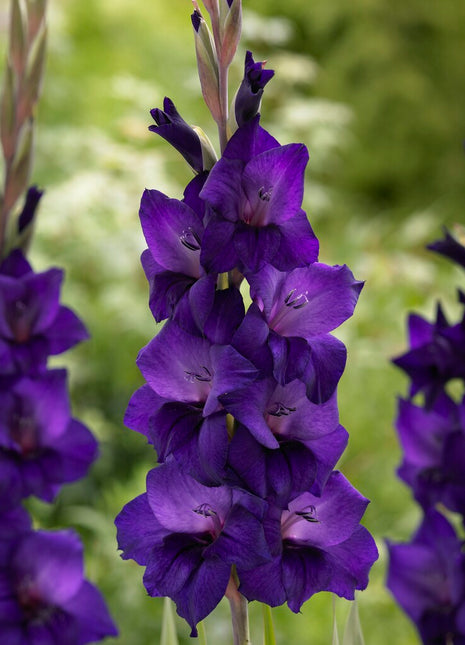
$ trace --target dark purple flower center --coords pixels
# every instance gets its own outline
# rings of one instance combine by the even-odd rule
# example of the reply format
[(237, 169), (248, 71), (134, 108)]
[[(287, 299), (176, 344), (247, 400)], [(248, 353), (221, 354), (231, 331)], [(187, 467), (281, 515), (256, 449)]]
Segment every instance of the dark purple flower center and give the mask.
[(16, 590), (17, 599), (22, 609), (27, 621), (45, 623), (53, 612), (54, 608), (46, 603), (42, 597), (41, 593), (36, 584), (32, 579), (25, 577), (18, 583)]
[(184, 230), (180, 236), (180, 240), (183, 245), (188, 249), (194, 251), (199, 251), (201, 247), (201, 242), (200, 238), (196, 232), (191, 228), (193, 227), (189, 227)]
[(211, 382), (213, 377), (211, 371), (205, 366), (201, 366), (199, 372), (185, 371), (185, 379), (191, 383), (198, 382)]
[(39, 447), (38, 432), (35, 420), (32, 415), (28, 415), (21, 412), (16, 411), (11, 415), (10, 426), (10, 437), (18, 446), (23, 457), (32, 457), (36, 455)]

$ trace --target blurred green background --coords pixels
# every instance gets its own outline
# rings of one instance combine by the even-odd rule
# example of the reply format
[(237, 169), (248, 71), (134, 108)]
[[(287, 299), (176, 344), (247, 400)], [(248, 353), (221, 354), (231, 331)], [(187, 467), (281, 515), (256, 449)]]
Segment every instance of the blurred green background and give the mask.
[[(244, 38), (231, 77), (231, 93), (239, 81), (246, 47), (276, 71), (262, 105), (262, 123), (282, 143), (301, 141), (309, 147), (310, 157), (304, 206), (321, 244), (321, 261), (349, 265), (358, 278), (367, 281), (354, 317), (336, 334), (348, 345), (349, 359), (339, 390), (341, 418), (351, 437), (339, 468), (371, 501), (364, 522), (377, 539), (381, 555), (372, 572), (370, 586), (358, 598), (366, 644), (416, 644), (415, 631), (384, 589), (385, 557), (384, 539), (407, 540), (416, 526), (420, 514), (408, 491), (394, 476), (401, 455), (393, 427), (397, 396), (406, 390), (406, 380), (388, 361), (406, 348), (405, 319), (411, 309), (432, 317), (437, 297), (442, 299), (452, 319), (457, 315), (455, 288), (464, 278), (454, 266), (424, 250), (424, 245), (441, 236), (441, 226), (463, 221), (465, 198), (463, 35), (465, 31), (465, 3), (455, 0), (285, 0), (244, 0)], [(75, 526), (86, 541), (87, 576), (101, 587), (120, 629), (120, 645), (151, 645), (159, 642), (162, 600), (148, 598), (141, 583), (142, 569), (132, 562), (123, 562), (117, 554), (113, 519), (124, 504), (144, 490), (145, 473), (155, 462), (155, 455), (142, 436), (125, 429), (122, 419), (128, 398), (143, 383), (134, 362), (138, 351), (158, 331), (147, 307), (147, 285), (138, 258), (145, 245), (138, 222), (138, 204), (144, 187), (156, 188), (178, 198), (191, 175), (183, 160), (165, 142), (148, 132), (149, 109), (161, 105), (165, 94), (171, 97), (187, 121), (201, 126), (216, 140), (215, 129), (199, 95), (188, 0), (50, 0), (49, 54), (43, 96), (39, 110), (34, 180), (45, 189), (31, 259), (37, 271), (55, 264), (66, 268), (63, 301), (81, 314), (93, 337), (89, 342), (53, 362), (70, 368), (74, 413), (91, 427), (101, 442), (101, 457), (86, 480), (64, 488), (53, 508), (37, 502), (29, 504), (41, 526)], [(328, 593), (307, 601), (297, 617), (284, 607), (273, 611), (279, 645), (330, 645), (333, 603)], [(227, 606), (220, 605), (206, 622), (210, 644), (231, 642)], [(261, 612), (254, 602), (251, 607), (253, 645), (261, 643)], [(8, 1), (0, 0), (1, 46), (5, 50)], [(350, 603), (337, 600), (337, 619), (342, 626)], [(179, 620), (180, 643), (190, 642), (187, 625)]]

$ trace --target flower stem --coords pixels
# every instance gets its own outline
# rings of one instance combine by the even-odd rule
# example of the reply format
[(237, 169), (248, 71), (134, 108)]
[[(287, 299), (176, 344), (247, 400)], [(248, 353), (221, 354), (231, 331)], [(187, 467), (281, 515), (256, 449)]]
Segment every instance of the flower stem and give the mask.
[(229, 601), (230, 605), (233, 629), (234, 645), (251, 645), (249, 632), (248, 609), (248, 603), (245, 597), (239, 593), (237, 585), (237, 575), (234, 571), (231, 575), (225, 594)]

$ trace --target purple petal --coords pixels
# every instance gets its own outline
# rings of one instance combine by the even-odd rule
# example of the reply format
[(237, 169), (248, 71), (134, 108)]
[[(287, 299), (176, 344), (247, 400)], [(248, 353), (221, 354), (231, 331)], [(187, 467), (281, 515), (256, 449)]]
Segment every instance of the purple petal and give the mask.
[(233, 241), (234, 234), (236, 229), (235, 223), (223, 219), (217, 216), (213, 216), (209, 220), (206, 226), (202, 242), (202, 246), (200, 259), (201, 263), (208, 272), (214, 272), (218, 273), (228, 271), (234, 268), (239, 262), (238, 256)]
[(149, 384), (158, 395), (166, 399), (189, 402), (202, 402), (206, 401), (210, 392), (212, 371), (210, 356), (210, 343), (206, 340), (187, 333), (179, 327), (176, 323), (169, 321), (149, 344), (141, 350), (137, 360), (137, 365)]
[(317, 261), (319, 250), (319, 243), (309, 223), (305, 212), (301, 210), (295, 215), (279, 226), (281, 238), (279, 247), (273, 259), (272, 263), (274, 267), (281, 271), (288, 271), (297, 267), (306, 266)]
[(231, 491), (224, 487), (213, 488), (204, 486), (182, 472), (174, 463), (170, 462), (151, 470), (147, 476), (147, 488), (148, 500), (154, 514), (159, 523), (168, 530), (174, 532), (195, 534), (213, 531), (213, 518), (196, 512), (201, 505), (206, 504), (213, 510), (218, 518), (225, 518), (231, 505)]
[(89, 338), (89, 333), (81, 321), (73, 311), (66, 307), (61, 306), (51, 326), (48, 328), (46, 336), (48, 343), (48, 350), (49, 354), (54, 355), (59, 354), (66, 351), (75, 345)]
[(78, 642), (82, 644), (100, 640), (107, 636), (118, 636), (118, 630), (109, 613), (101, 593), (91, 584), (85, 580), (76, 594), (67, 602), (62, 605), (63, 609), (69, 613), (77, 621), (78, 635)]
[(117, 535), (118, 547), (122, 552), (121, 557), (124, 559), (133, 559), (140, 565), (146, 566), (149, 560), (150, 554), (153, 547), (161, 542), (168, 532), (157, 522), (149, 505), (146, 492), (126, 504), (116, 518), (115, 523), (117, 530)]
[[(307, 149), (301, 144), (291, 144), (271, 149), (252, 158), (243, 171), (242, 184), (249, 207), (253, 215), (250, 223), (264, 226), (270, 223), (280, 224), (291, 218), (300, 211), (303, 196), (304, 174), (308, 159)], [(264, 194), (269, 195), (265, 204), (261, 196)], [(262, 215), (258, 216), (259, 211)]]
[(259, 125), (259, 117), (258, 115), (236, 131), (228, 142), (222, 157), (241, 160), (244, 165), (252, 158), (266, 151), (279, 146), (278, 141)]
[[(320, 498), (308, 493), (304, 493), (289, 503), (289, 511), (284, 511), (282, 519), (283, 529), (283, 537), (298, 543), (325, 549), (348, 539), (357, 527), (369, 501), (356, 490), (340, 472), (334, 471), (330, 477)], [(315, 510), (316, 521), (309, 522), (304, 519), (288, 523), (292, 515), (301, 512), (310, 507)]]
[(202, 223), (197, 214), (183, 202), (175, 199), (171, 199), (159, 191), (153, 190), (145, 190), (142, 197), (140, 209), (140, 220), (148, 246), (156, 262), (168, 270), (174, 272), (197, 278), (200, 277), (200, 252), (203, 229)]
[(237, 253), (238, 257), (247, 271), (257, 271), (267, 263), (272, 262), (279, 248), (281, 237), (279, 228), (273, 224), (260, 227), (241, 223), (237, 226), (234, 238), (234, 246)]
[(71, 599), (78, 591), (83, 581), (82, 545), (76, 534), (68, 529), (54, 532), (37, 531), (24, 535), (19, 542), (11, 563), (14, 570), (19, 579), (30, 579), (35, 582), (43, 598), (48, 602), (59, 606)]

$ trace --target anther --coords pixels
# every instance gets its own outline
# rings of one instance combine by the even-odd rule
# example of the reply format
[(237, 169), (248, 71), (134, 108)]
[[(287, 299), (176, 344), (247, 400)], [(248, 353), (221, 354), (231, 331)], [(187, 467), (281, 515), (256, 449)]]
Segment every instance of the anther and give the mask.
[(276, 417), (287, 416), (291, 413), (296, 411), (296, 407), (290, 407), (280, 402), (276, 402), (273, 407), (266, 412), (271, 415)]
[(314, 505), (310, 505), (307, 509), (300, 511), (296, 511), (295, 514), (296, 515), (309, 522), (316, 523), (320, 522), (319, 521), (316, 517), (316, 508)]
[(212, 374), (210, 370), (205, 366), (201, 366), (201, 370), (203, 370), (203, 373), (199, 373), (195, 372), (185, 371), (186, 377), (185, 377), (189, 382), (194, 383), (195, 381), (202, 382), (210, 382), (212, 379)]
[(201, 243), (199, 235), (189, 226), (188, 228), (183, 231), (179, 238), (181, 242), (184, 246), (190, 250), (194, 251), (198, 251), (201, 247)]

